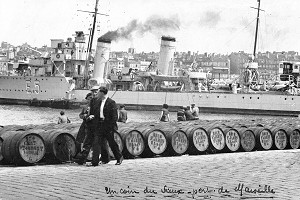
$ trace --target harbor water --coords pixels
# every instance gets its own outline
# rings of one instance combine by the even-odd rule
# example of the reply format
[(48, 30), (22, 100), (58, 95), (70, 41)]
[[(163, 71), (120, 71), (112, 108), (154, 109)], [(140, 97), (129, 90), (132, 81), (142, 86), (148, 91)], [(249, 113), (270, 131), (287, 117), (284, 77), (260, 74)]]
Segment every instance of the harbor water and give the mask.
[[(10, 125), (14, 124), (19, 125), (35, 124), (56, 123), (58, 119), (59, 114), (61, 110), (57, 109), (42, 107), (36, 107), (20, 105), (0, 105), (0, 126)], [(292, 117), (271, 116), (253, 115), (246, 115), (224, 114), (216, 114), (200, 113), (199, 119), (204, 120), (235, 120), (239, 119), (243, 120), (264, 119), (280, 119), (287, 118), (288, 121), (294, 118)], [(154, 111), (132, 110), (128, 110), (128, 122), (140, 122), (159, 121), (160, 111)], [(80, 109), (73, 110), (64, 110), (66, 114), (72, 122), (79, 122), (83, 121), (79, 117)], [(171, 121), (175, 121), (177, 117), (175, 112), (170, 112), (170, 117)]]

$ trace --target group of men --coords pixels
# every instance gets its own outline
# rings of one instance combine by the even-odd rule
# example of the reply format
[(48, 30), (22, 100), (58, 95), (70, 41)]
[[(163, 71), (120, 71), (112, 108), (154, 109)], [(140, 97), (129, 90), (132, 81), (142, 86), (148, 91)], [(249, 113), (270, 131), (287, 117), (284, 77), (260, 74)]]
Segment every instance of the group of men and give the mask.
[(180, 108), (181, 109), (177, 111), (177, 120), (180, 121), (184, 121), (195, 120), (199, 119), (199, 108), (194, 105), (196, 104), (192, 103), (190, 108), (190, 106), (185, 107), (181, 106)]
[[(82, 126), (83, 132), (77, 136), (77, 141), (83, 143), (82, 149), (80, 153), (76, 156), (77, 160), (75, 161), (79, 164), (83, 164), (87, 158), (91, 148), (93, 149), (91, 166), (96, 166), (106, 164), (110, 162), (110, 156), (108, 152), (108, 144), (111, 149), (113, 153), (116, 160), (117, 160), (116, 165), (121, 165), (123, 160), (123, 156), (120, 150), (118, 145), (114, 139), (114, 134), (118, 129), (117, 123), (118, 119), (118, 110), (116, 102), (107, 96), (108, 90), (107, 88), (102, 86), (101, 87), (95, 86), (91, 88), (91, 92), (86, 97), (88, 104), (85, 108), (83, 108), (79, 116), (83, 119), (83, 124)], [(100, 153), (101, 151), (101, 157), (99, 160)], [(125, 115), (126, 119), (127, 119), (127, 114)]]

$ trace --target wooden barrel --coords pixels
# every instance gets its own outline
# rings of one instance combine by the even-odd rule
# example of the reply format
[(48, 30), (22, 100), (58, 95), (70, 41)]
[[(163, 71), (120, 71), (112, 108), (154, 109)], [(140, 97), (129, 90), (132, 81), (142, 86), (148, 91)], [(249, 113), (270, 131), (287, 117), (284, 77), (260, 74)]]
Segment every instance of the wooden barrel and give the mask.
[(281, 150), (286, 148), (287, 147), (287, 143), (288, 139), (287, 140), (287, 135), (286, 131), (283, 128), (275, 126), (274, 127), (270, 127), (271, 133), (272, 131), (272, 136), (274, 141), (275, 147), (275, 149)]
[(210, 153), (214, 153), (222, 151), (225, 147), (225, 138), (224, 134), (222, 130), (219, 126), (213, 125), (211, 126), (205, 127), (206, 132), (207, 132), (209, 137), (210, 145), (209, 149)]
[(80, 152), (81, 152), (81, 148), (82, 144), (77, 142), (76, 139), (76, 138), (78, 134), (78, 132), (80, 128), (80, 126), (78, 126), (73, 128), (69, 130), (68, 129), (68, 133), (72, 135), (75, 139), (76, 153), (75, 155)]
[[(79, 123), (75, 124), (71, 125), (73, 126), (63, 126), (68, 128), (64, 131), (66, 131), (70, 134), (71, 134), (75, 139), (77, 135), (81, 124)], [(121, 152), (123, 151), (124, 146), (123, 142), (124, 143), (120, 134), (115, 132), (114, 134), (114, 138), (118, 145)], [(75, 152), (76, 152), (75, 155), (79, 152), (81, 151), (81, 145), (75, 142), (76, 149)], [(112, 151), (108, 144), (108, 151), (109, 155), (113, 160), (114, 158), (114, 156)], [(92, 158), (92, 149), (91, 149), (88, 157), (87, 160), (91, 160)]]
[(256, 141), (254, 132), (250, 129), (242, 126), (242, 127), (236, 129), (239, 133), (239, 134), (241, 141), (241, 146), (243, 150), (247, 152), (251, 151), (255, 148), (256, 144)]
[(124, 142), (123, 155), (130, 158), (140, 156), (143, 152), (145, 148), (144, 140), (142, 135), (139, 131), (132, 128), (132, 127), (122, 126), (124, 127), (119, 128), (118, 132), (122, 138), (122, 139)]
[(272, 137), (272, 133), (270, 129), (262, 127), (255, 127), (252, 129), (256, 137), (256, 141), (260, 141), (258, 142), (257, 143), (257, 149), (260, 150), (270, 150), (272, 147), (274, 142)]
[(8, 125), (4, 127), (0, 130), (0, 164), (9, 164), (9, 161), (5, 159), (2, 153), (2, 147), (4, 139), (8, 137), (11, 133), (12, 134), (20, 133), (26, 130), (26, 128), (25, 126), (15, 125)]
[(44, 157), (45, 153), (45, 145), (44, 141), (42, 137), (35, 133), (31, 133), (30, 131), (19, 132), (17, 131), (13, 132), (13, 131), (3, 140), (2, 147), (2, 152), (4, 159), (16, 165), (28, 165), (33, 164), (38, 162)]
[(286, 127), (284, 128), (287, 133), (288, 139), (288, 146), (293, 149), (298, 149), (300, 146), (300, 130), (298, 128), (294, 127)]
[[(122, 152), (124, 148), (124, 144), (121, 136), (118, 132), (114, 132), (114, 138), (119, 147), (120, 152)], [(110, 147), (109, 146), (108, 144), (108, 149), (110, 157), (113, 159), (115, 159), (114, 155)]]
[[(10, 134), (14, 134), (17, 132), (15, 131), (2, 131), (4, 132), (0, 132), (0, 164), (9, 164), (10, 162), (4, 158), (2, 151), (3, 142)], [(22, 131), (17, 131), (20, 132)]]
[(43, 124), (40, 124), (35, 126), (34, 129), (42, 129), (46, 130), (55, 129), (55, 126), (57, 126), (57, 123), (47, 123)]
[(141, 156), (146, 157), (161, 155), (164, 153), (167, 147), (167, 140), (165, 134), (161, 130), (157, 129), (154, 125), (150, 124), (151, 125), (140, 127), (142, 126), (136, 127), (136, 130), (140, 132), (143, 136), (145, 144), (145, 148), (144, 151)]
[(225, 142), (226, 146), (230, 152), (235, 152), (239, 150), (241, 145), (241, 141), (239, 133), (235, 128), (229, 127), (225, 126), (227, 127), (222, 128), (222, 130), (225, 136)]
[(164, 154), (164, 155), (171, 156), (176, 155), (180, 155), (184, 154), (187, 150), (189, 145), (188, 139), (186, 133), (182, 130), (179, 129), (175, 127), (157, 127), (165, 134), (167, 141), (167, 148)]
[(74, 157), (76, 153), (75, 138), (69, 133), (65, 130), (55, 129), (47, 131), (40, 130), (36, 129), (37, 130), (33, 130), (33, 131), (41, 136), (45, 142), (46, 150), (44, 161), (50, 163), (60, 163), (64, 162), (69, 161)]
[(189, 146), (187, 152), (192, 155), (202, 154), (208, 149), (209, 145), (209, 140), (208, 135), (205, 129), (199, 126), (197, 127), (196, 125), (195, 127), (191, 126), (189, 127), (183, 127), (182, 129), (187, 135), (189, 143)]

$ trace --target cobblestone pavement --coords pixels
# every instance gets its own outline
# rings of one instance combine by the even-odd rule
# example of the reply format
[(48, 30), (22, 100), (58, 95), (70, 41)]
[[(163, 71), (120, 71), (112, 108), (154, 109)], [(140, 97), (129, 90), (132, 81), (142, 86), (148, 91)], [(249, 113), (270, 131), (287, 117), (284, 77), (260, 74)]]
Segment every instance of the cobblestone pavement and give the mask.
[(0, 199), (105, 199), (210, 199), (270, 199), (287, 200), (300, 199), (300, 150), (282, 150), (280, 151), (267, 151), (240, 153), (217, 154), (192, 156), (145, 158), (124, 160), (122, 165), (116, 167), (115, 160), (104, 166), (92, 167), (80, 166), (76, 164), (46, 165), (23, 167), (0, 166)]

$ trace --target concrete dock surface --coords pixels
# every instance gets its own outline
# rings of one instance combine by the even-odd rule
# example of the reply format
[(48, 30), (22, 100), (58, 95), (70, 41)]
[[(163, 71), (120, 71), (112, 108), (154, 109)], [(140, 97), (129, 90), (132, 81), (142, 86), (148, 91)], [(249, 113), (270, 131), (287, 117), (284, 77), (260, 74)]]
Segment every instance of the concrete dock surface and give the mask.
[(300, 200), (300, 150), (274, 150), (270, 151), (243, 152), (237, 153), (224, 153), (192, 156), (186, 155), (175, 157), (166, 157), (125, 159), (121, 165), (117, 166), (114, 159), (108, 164), (95, 167), (80, 166), (75, 163), (70, 163), (55, 165), (40, 165), (23, 167), (5, 166), (0, 166), (0, 200), (21, 199), (61, 199), (65, 200), (80, 199), (151, 199), (209, 199), (213, 200), (222, 199), (257, 199)]

